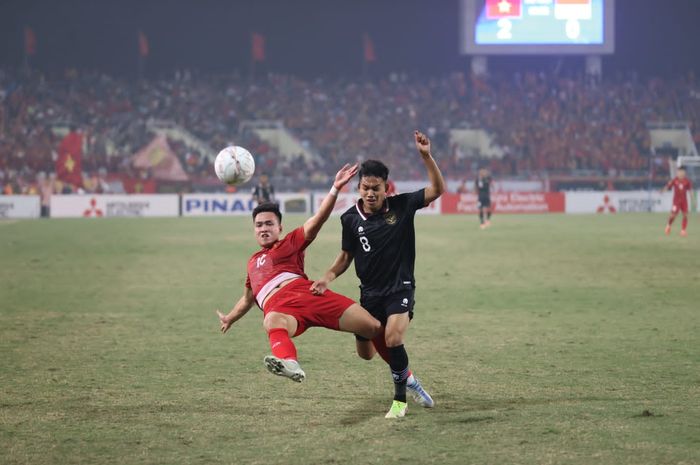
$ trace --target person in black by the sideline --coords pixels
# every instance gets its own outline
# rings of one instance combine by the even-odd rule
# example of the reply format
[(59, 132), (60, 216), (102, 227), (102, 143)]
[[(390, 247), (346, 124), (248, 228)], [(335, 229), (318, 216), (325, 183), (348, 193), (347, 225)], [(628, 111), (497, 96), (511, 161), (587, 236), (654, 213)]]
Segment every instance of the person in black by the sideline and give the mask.
[(275, 198), (275, 194), (274, 187), (269, 182), (268, 176), (263, 174), (259, 178), (259, 183), (253, 188), (252, 195), (254, 201), (259, 205), (265, 203), (271, 203), (278, 204)]
[[(490, 225), (490, 220), (492, 211), (491, 207), (490, 190), (492, 182), (492, 179), (487, 169), (481, 168), (475, 181), (475, 189), (478, 195), (478, 209), (481, 229), (484, 229)], [(484, 219), (484, 213), (486, 213), (486, 219)]]

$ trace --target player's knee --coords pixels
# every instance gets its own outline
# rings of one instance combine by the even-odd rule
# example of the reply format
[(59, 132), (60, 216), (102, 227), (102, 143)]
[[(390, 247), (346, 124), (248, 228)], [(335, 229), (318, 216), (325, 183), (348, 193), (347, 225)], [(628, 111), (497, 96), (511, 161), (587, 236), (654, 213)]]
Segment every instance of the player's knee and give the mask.
[(273, 329), (283, 328), (287, 329), (285, 323), (284, 319), (276, 315), (268, 315), (263, 321), (263, 327), (265, 331), (269, 333)]
[(391, 348), (392, 347), (396, 347), (403, 344), (403, 339), (402, 334), (398, 333), (387, 333), (385, 337), (385, 342), (387, 347)]
[(264, 329), (268, 334), (272, 328), (272, 326), (269, 321), (270, 320), (265, 319), (262, 325)]
[(363, 323), (361, 331), (358, 331), (358, 334), (367, 339), (372, 339), (378, 334), (381, 329), (381, 324), (375, 318), (370, 318), (369, 320)]
[(367, 339), (372, 339), (380, 333), (382, 326), (380, 322), (375, 318), (371, 318), (371, 321), (368, 326), (369, 326), (368, 330), (371, 334), (369, 338)]
[(359, 330), (352, 330), (358, 335), (365, 339), (370, 340), (377, 336), (381, 330), (381, 323), (367, 312), (364, 309), (360, 308), (361, 312), (358, 316), (360, 317), (354, 321), (356, 321), (355, 326), (359, 326)]

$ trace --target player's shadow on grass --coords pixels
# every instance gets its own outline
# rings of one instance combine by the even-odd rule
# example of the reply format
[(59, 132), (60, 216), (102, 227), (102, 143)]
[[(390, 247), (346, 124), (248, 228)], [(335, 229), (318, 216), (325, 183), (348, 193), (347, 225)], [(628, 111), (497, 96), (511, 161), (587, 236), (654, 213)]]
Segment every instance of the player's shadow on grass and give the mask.
[[(498, 421), (500, 415), (505, 412), (539, 405), (564, 404), (594, 402), (617, 402), (626, 400), (621, 398), (592, 396), (557, 398), (533, 398), (473, 399), (447, 394), (436, 398), (436, 407), (432, 409), (424, 409), (409, 400), (409, 415), (417, 410), (425, 410), (428, 415), (435, 416), (436, 421), (446, 423), (452, 423), (471, 424)], [(384, 415), (387, 402), (385, 398), (366, 398), (362, 403), (355, 405), (353, 409), (348, 411), (340, 420), (340, 425), (351, 426), (356, 425)]]
[(387, 399), (378, 397), (365, 399), (362, 403), (357, 404), (340, 419), (340, 424), (346, 426), (353, 426), (377, 417), (383, 417), (388, 409)]
[(448, 394), (436, 399), (436, 408), (433, 414), (443, 418), (436, 420), (446, 423), (476, 423), (498, 421), (502, 414), (506, 412), (536, 406), (546, 405), (587, 403), (596, 402), (618, 402), (627, 400), (614, 397), (586, 396), (580, 397), (538, 398), (529, 398), (525, 397), (498, 399), (472, 399)]

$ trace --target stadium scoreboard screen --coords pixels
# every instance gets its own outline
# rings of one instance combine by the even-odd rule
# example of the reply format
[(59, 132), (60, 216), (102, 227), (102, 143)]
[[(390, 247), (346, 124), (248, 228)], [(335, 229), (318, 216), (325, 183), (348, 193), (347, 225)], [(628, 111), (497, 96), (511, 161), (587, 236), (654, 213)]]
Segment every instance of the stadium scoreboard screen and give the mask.
[(614, 0), (461, 0), (460, 21), (460, 49), (463, 54), (478, 55), (507, 54), (609, 54), (614, 52)]

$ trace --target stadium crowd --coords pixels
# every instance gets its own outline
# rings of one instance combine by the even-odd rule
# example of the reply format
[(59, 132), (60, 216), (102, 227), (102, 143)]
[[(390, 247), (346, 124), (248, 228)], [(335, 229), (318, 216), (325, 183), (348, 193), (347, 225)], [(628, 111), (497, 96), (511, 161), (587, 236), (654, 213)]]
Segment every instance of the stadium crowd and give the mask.
[[(148, 172), (133, 172), (130, 157), (153, 138), (148, 122), (156, 120), (173, 121), (215, 149), (234, 142), (247, 147), (255, 154), (260, 172), (288, 178), (302, 178), (312, 172), (330, 174), (341, 164), (377, 156), (388, 163), (395, 179), (420, 179), (423, 175), (420, 164), (405, 162), (413, 153), (411, 130), (421, 127), (431, 138), (442, 170), (450, 178), (472, 177), (478, 166), (488, 166), (496, 176), (536, 176), (542, 173), (590, 173), (604, 175), (647, 171), (649, 150), (648, 121), (690, 120), (695, 138), (699, 142), (700, 88), (692, 75), (674, 80), (648, 79), (627, 76), (592, 82), (580, 77), (563, 77), (534, 72), (476, 78), (457, 73), (439, 78), (416, 78), (394, 73), (381, 80), (341, 79), (306, 80), (275, 74), (253, 81), (232, 76), (206, 76), (182, 71), (165, 80), (126, 80), (91, 72), (69, 71), (59, 78), (0, 69), (0, 185), (20, 193), (30, 188), (39, 173), (54, 172), (57, 146), (61, 139), (54, 129), (75, 124), (86, 137), (82, 168), (88, 177), (106, 173), (124, 173), (136, 177), (149, 177)], [(299, 158), (283, 161), (271, 147), (250, 131), (240, 131), (242, 120), (280, 120), (306, 145), (322, 155), (314, 167)], [(454, 128), (484, 128), (504, 153), (503, 158), (485, 159), (482, 154), (450, 146), (449, 131)], [(212, 178), (211, 159), (180, 141), (171, 141), (171, 145), (191, 179)]]

